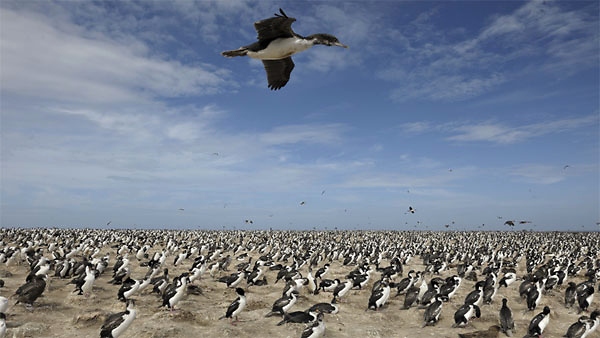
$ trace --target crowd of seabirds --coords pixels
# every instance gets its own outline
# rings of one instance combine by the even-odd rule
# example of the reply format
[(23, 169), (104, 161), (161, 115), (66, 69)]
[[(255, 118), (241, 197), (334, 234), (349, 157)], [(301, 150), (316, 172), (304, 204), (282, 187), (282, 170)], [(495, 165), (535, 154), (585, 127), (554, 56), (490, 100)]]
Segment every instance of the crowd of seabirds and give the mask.
[[(343, 310), (343, 303), (353, 302), (356, 294), (371, 293), (364, 307), (366, 312), (395, 311), (387, 306), (389, 298), (399, 299), (399, 311), (422, 311), (422, 331), (437, 324), (441, 314), (454, 317), (454, 327), (464, 327), (487, 310), (502, 287), (518, 295), (530, 312), (531, 320), (528, 327), (515, 329), (509, 297), (501, 298), (502, 306), (497, 316), (497, 324), (484, 331), (457, 334), (461, 337), (495, 337), (501, 332), (510, 337), (517, 332), (528, 337), (542, 337), (544, 330), (552, 321), (550, 314), (554, 311), (576, 313), (577, 318), (563, 335), (569, 338), (593, 337), (600, 323), (600, 311), (592, 309), (600, 271), (600, 235), (596, 233), (553, 233), (545, 238), (543, 233), (447, 232), (295, 231), (203, 231), (56, 229), (3, 229), (0, 239), (0, 263), (7, 269), (27, 270), (27, 275), (18, 288), (6, 291), (4, 280), (0, 280), (0, 337), (5, 337), (13, 307), (24, 306), (32, 319), (39, 315), (36, 307), (47, 293), (50, 281), (67, 279), (74, 295), (85, 299), (105, 289), (97, 287), (100, 279), (119, 286), (114, 302), (122, 302), (124, 311), (109, 315), (98, 329), (100, 337), (120, 337), (135, 321), (136, 313), (150, 309), (136, 309), (135, 300), (141, 297), (158, 297), (156, 303), (165, 309), (156, 311), (176, 311), (180, 301), (191, 294), (201, 293), (203, 280), (218, 281), (223, 290), (234, 290), (237, 297), (223, 312), (222, 318), (237, 326), (247, 305), (246, 290), (260, 287), (281, 288), (281, 297), (265, 309), (265, 317), (279, 317), (275, 324), (297, 323), (306, 325), (300, 337), (312, 338), (324, 336), (327, 318)], [(297, 298), (329, 293), (332, 301), (318, 302), (306, 309), (295, 309)], [(558, 310), (542, 305), (549, 293), (565, 298)], [(466, 279), (475, 283), (473, 289), (461, 300), (454, 296)], [(410, 260), (422, 260), (422, 271), (404, 271)], [(345, 275), (332, 275), (330, 267), (334, 264), (344, 269)], [(444, 309), (446, 303), (462, 304), (453, 314)], [(185, 272), (171, 277), (168, 268), (185, 267)], [(146, 272), (133, 274), (133, 270)]]

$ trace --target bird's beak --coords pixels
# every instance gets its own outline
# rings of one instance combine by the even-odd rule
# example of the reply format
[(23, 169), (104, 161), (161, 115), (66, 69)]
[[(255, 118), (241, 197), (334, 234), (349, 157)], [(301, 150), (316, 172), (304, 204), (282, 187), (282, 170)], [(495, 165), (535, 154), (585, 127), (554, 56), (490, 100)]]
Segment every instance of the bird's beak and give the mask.
[(339, 42), (334, 43), (335, 46), (343, 47), (344, 48), (348, 48), (348, 46)]

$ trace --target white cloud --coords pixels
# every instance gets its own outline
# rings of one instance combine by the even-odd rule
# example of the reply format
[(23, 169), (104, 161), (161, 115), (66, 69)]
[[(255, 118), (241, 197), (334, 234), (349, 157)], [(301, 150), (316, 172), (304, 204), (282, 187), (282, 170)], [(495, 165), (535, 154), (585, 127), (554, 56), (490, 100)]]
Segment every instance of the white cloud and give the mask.
[(565, 180), (567, 176), (563, 173), (563, 168), (559, 166), (535, 164), (525, 164), (514, 168), (510, 171), (510, 175), (514, 176), (523, 181), (528, 183), (541, 184), (553, 184)]
[(306, 124), (304, 125), (294, 125), (280, 126), (275, 128), (271, 131), (259, 135), (259, 138), (262, 143), (269, 145), (278, 145), (299, 143), (320, 144), (330, 144), (340, 142), (342, 132), (347, 128), (341, 124)]
[(413, 135), (434, 132), (444, 134), (446, 139), (451, 141), (468, 142), (489, 142), (503, 144), (511, 144), (525, 141), (525, 140), (549, 134), (561, 133), (599, 123), (599, 117), (593, 114), (592, 115), (545, 121), (543, 122), (524, 125), (517, 125), (513, 126), (494, 121), (489, 121), (476, 123), (455, 121), (457, 122), (435, 124), (427, 121), (419, 121), (400, 124), (399, 129), (404, 133)]
[(140, 41), (118, 42), (100, 34), (87, 32), (80, 26), (63, 22), (57, 23), (34, 12), (20, 11), (2, 8), (2, 91), (29, 97), (35, 97), (75, 102), (120, 102), (156, 97), (172, 97), (188, 95), (204, 95), (216, 92), (227, 84), (223, 77), (227, 75), (227, 71), (216, 68), (184, 65), (179, 62), (160, 59), (152, 56), (147, 46)]
[(598, 116), (592, 115), (588, 116), (550, 121), (526, 125), (516, 126), (509, 126), (499, 123), (483, 123), (472, 125), (457, 126), (451, 132), (457, 134), (446, 138), (455, 141), (484, 141), (505, 144), (520, 142), (532, 138), (548, 134), (559, 133), (587, 126), (598, 121)]

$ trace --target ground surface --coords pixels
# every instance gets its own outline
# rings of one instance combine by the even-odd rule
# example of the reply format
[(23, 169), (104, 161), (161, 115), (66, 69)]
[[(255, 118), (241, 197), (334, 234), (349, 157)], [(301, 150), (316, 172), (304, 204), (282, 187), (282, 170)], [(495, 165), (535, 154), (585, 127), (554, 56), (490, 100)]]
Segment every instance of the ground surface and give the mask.
[[(365, 311), (373, 282), (379, 278), (379, 273), (375, 273), (365, 290), (352, 290), (343, 302), (337, 315), (325, 314), (326, 338), (347, 337), (456, 337), (461, 333), (484, 330), (497, 322), (502, 297), (506, 297), (513, 312), (516, 325), (514, 337), (524, 337), (531, 318), (547, 304), (552, 310), (551, 320), (543, 336), (548, 337), (563, 337), (568, 327), (580, 317), (575, 309), (566, 309), (563, 303), (565, 285), (544, 295), (538, 308), (532, 312), (526, 311), (526, 304), (518, 298), (519, 280), (507, 288), (500, 288), (492, 305), (482, 305), (482, 316), (464, 328), (452, 328), (454, 312), (459, 308), (467, 294), (472, 290), (475, 282), (463, 279), (460, 288), (451, 300), (444, 304), (438, 325), (421, 328), (424, 310), (415, 308), (400, 310), (405, 296), (394, 297), (395, 290), (385, 306), (378, 311)], [(304, 324), (275, 325), (281, 319), (277, 317), (264, 318), (275, 300), (280, 297), (284, 286), (283, 282), (274, 283), (277, 271), (268, 271), (266, 275), (269, 285), (247, 287), (245, 282), (240, 286), (247, 290), (248, 307), (240, 314), (240, 322), (233, 326), (228, 320), (217, 320), (224, 314), (227, 307), (236, 297), (234, 290), (217, 281), (206, 273), (201, 280), (194, 282), (204, 291), (202, 295), (187, 295), (178, 305), (178, 310), (172, 312), (160, 307), (161, 301), (156, 294), (150, 294), (148, 289), (134, 297), (139, 315), (122, 337), (241, 337), (300, 337)], [(100, 328), (108, 313), (122, 311), (125, 304), (117, 300), (118, 285), (109, 284), (117, 249), (106, 243), (98, 256), (111, 253), (110, 267), (97, 279), (91, 296), (87, 298), (73, 293), (74, 288), (68, 279), (51, 278), (44, 295), (36, 301), (33, 312), (11, 299), (7, 315), (8, 337), (99, 337)], [(5, 285), (0, 291), (0, 295), (9, 297), (24, 281), (29, 269), (26, 264), (9, 266), (3, 263), (0, 267)], [(332, 299), (331, 293), (310, 294), (307, 290), (302, 290), (300, 298), (292, 310), (303, 310), (318, 302), (328, 302)], [(343, 279), (356, 266), (344, 266), (341, 261), (331, 261), (331, 268), (326, 278), (338, 278)], [(187, 271), (193, 262), (192, 257), (173, 267), (173, 252), (166, 261), (165, 266), (169, 268), (171, 277)], [(134, 256), (134, 252), (131, 256), (132, 277), (141, 279), (147, 271)], [(425, 267), (420, 257), (416, 256), (404, 266), (404, 277), (409, 270), (423, 271)], [(452, 265), (438, 276), (444, 278), (458, 273), (456, 267)], [(525, 275), (525, 259), (518, 264), (518, 277)], [(239, 262), (234, 259), (228, 272), (221, 272), (220, 276), (231, 273)], [(308, 272), (308, 263), (299, 270), (304, 277)], [(248, 251), (254, 260), (261, 255), (256, 251)], [(584, 281), (583, 275), (569, 279), (576, 282)], [(381, 266), (387, 266), (390, 260), (384, 259)], [(600, 332), (595, 332), (592, 337), (600, 337)], [(597, 308), (597, 299), (591, 308)], [(150, 252), (157, 250), (156, 245)]]

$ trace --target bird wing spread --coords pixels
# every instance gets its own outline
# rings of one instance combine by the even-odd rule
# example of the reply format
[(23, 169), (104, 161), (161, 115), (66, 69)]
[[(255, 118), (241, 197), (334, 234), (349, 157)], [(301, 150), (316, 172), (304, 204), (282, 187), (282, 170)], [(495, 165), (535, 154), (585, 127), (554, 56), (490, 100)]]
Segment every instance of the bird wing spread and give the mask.
[(297, 19), (284, 16), (277, 16), (259, 21), (254, 23), (254, 27), (258, 34), (257, 39), (260, 41), (270, 41), (277, 38), (286, 37), (293, 37), (294, 33), (291, 27), (292, 23)]
[(277, 60), (262, 60), (266, 73), (267, 73), (268, 87), (273, 90), (277, 90), (285, 86), (289, 80), (292, 71), (295, 65), (290, 56), (286, 58)]

